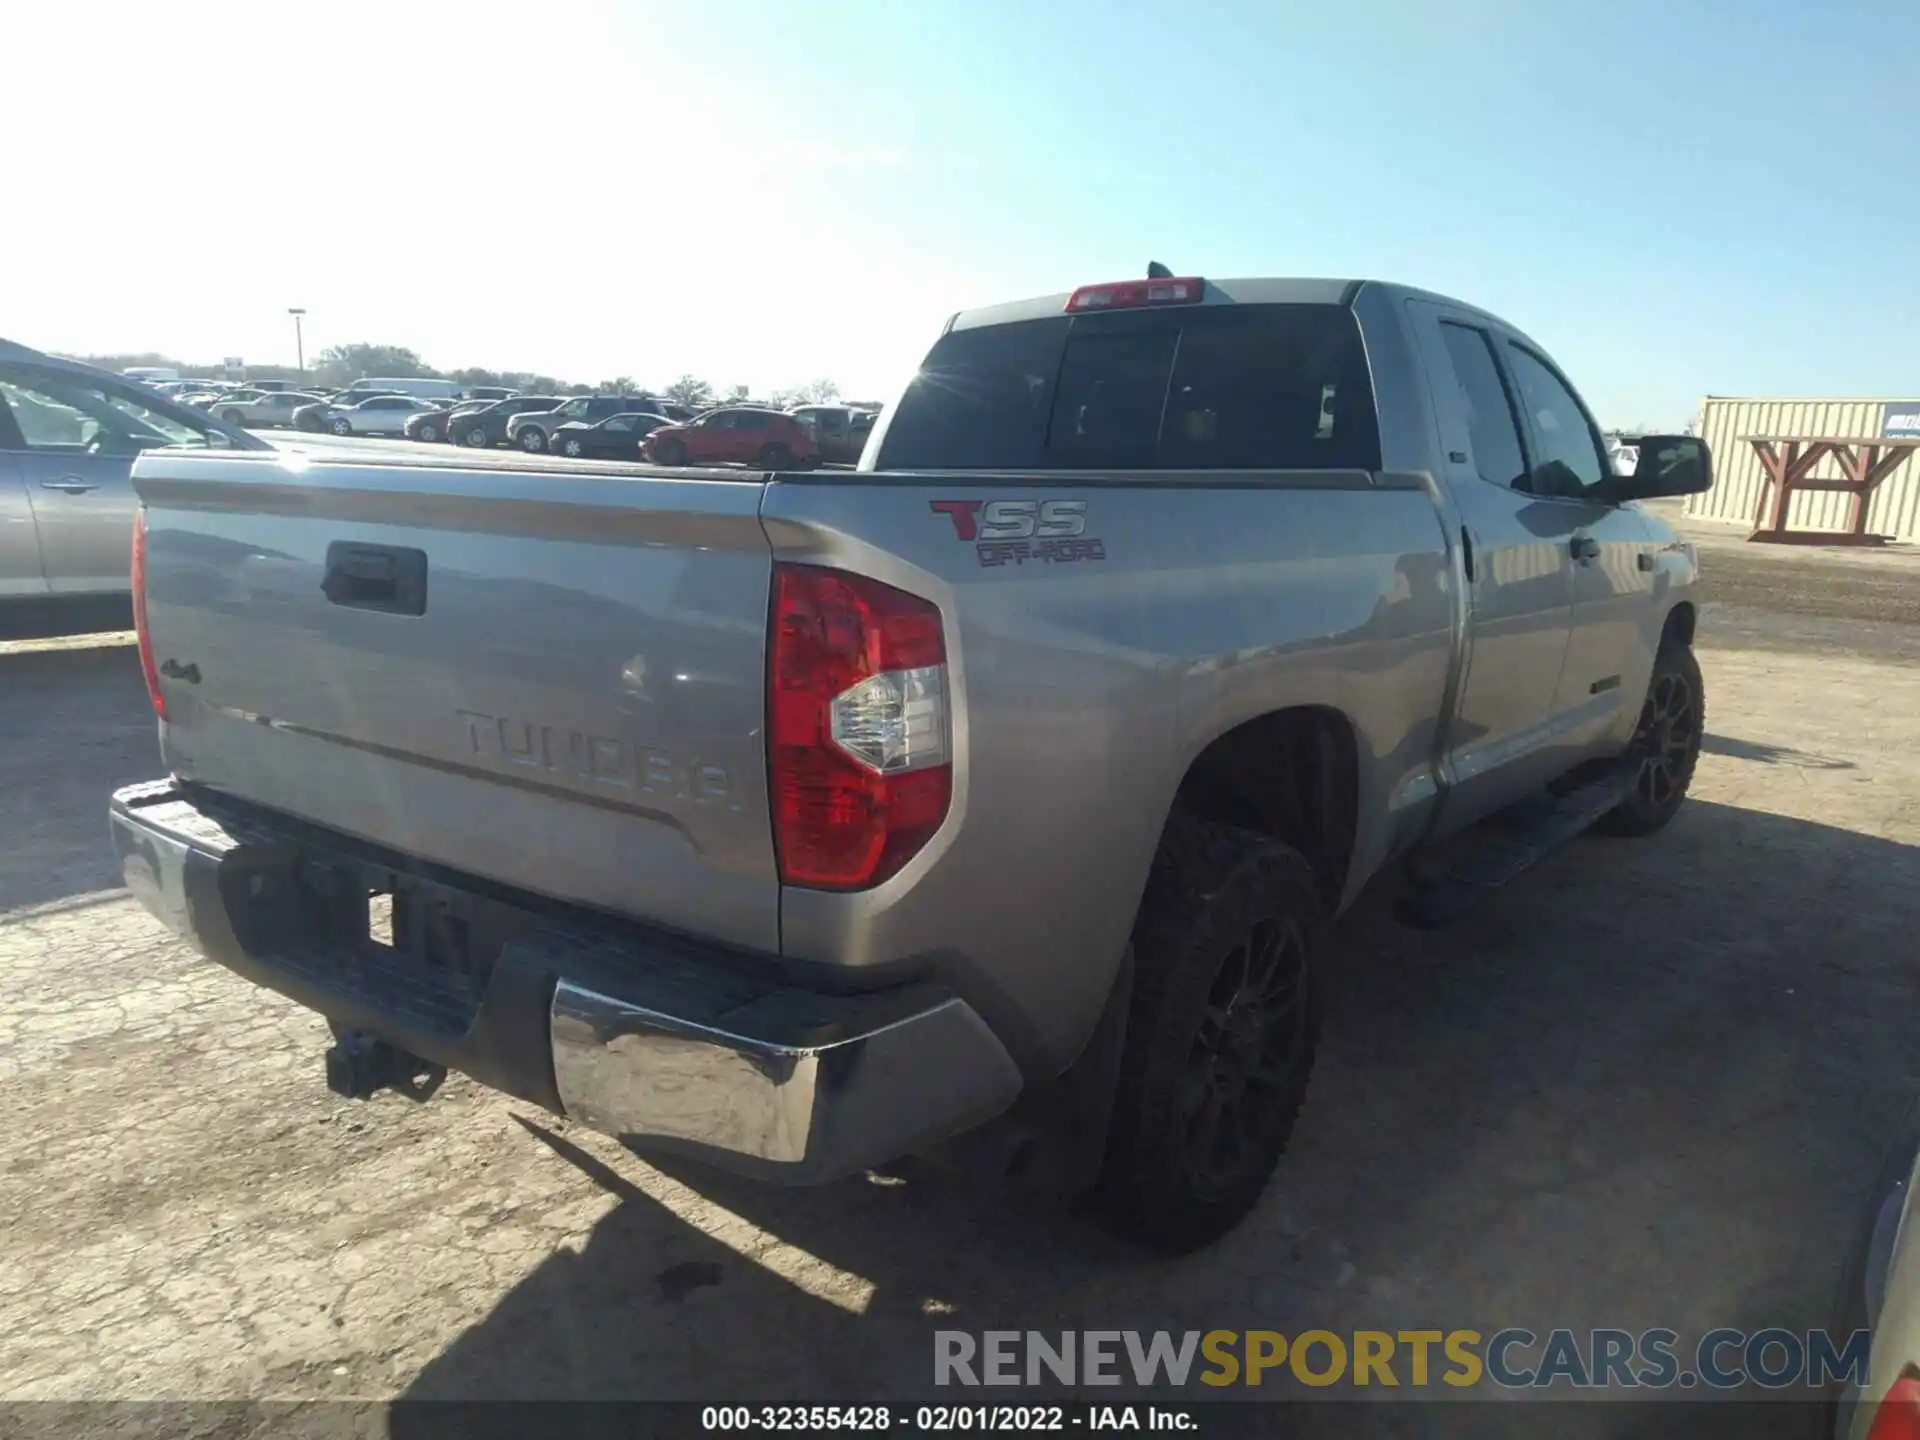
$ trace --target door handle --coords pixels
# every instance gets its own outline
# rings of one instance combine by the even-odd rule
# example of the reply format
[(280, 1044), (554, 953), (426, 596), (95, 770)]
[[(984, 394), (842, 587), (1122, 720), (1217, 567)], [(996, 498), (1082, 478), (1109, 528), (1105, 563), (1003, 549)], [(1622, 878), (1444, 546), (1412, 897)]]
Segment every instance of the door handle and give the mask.
[(97, 482), (90, 482), (75, 476), (68, 476), (55, 480), (46, 480), (41, 482), (42, 488), (70, 494), (83, 494), (99, 488)]
[(1584, 563), (1598, 558), (1601, 552), (1600, 542), (1591, 536), (1577, 535), (1572, 538), (1570, 546), (1571, 554), (1575, 560)]
[(334, 541), (328, 547), (321, 591), (335, 605), (393, 614), (417, 616), (425, 615), (427, 599), (427, 555), (420, 549)]

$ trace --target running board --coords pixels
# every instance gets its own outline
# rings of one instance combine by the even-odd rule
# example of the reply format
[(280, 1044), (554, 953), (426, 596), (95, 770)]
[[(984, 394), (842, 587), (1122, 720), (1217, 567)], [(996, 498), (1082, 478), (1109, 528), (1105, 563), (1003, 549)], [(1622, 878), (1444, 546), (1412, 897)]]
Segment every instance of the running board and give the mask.
[(1516, 879), (1563, 844), (1578, 837), (1621, 802), (1631, 790), (1636, 767), (1624, 758), (1598, 775), (1557, 796), (1547, 796), (1536, 806), (1516, 809), (1507, 827), (1470, 851), (1444, 873), (1419, 882), (1395, 910), (1395, 919), (1414, 928), (1437, 929), (1456, 918), (1490, 893)]

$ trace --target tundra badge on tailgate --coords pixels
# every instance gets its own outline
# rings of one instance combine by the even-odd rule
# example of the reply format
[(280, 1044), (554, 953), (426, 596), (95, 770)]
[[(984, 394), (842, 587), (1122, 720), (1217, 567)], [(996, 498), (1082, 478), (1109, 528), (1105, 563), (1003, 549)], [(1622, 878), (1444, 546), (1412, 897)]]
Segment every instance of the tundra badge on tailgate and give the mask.
[(1087, 502), (1078, 500), (1000, 500), (931, 500), (930, 510), (948, 516), (960, 541), (974, 543), (979, 563), (982, 567), (1033, 561), (1047, 564), (1106, 559), (1103, 541), (1085, 536)]
[(733, 803), (733, 786), (728, 772), (718, 764), (701, 760), (686, 761), (657, 746), (632, 744), (618, 737), (597, 735), (520, 718), (459, 709), (454, 712), (467, 738), (466, 754), (491, 766), (540, 771), (660, 797), (688, 799), (697, 804)]

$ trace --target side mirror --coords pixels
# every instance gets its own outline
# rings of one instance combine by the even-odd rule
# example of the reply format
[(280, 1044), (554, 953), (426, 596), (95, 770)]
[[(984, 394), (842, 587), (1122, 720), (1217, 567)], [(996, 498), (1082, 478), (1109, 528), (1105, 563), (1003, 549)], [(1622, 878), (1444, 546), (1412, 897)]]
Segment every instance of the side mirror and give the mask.
[(1608, 503), (1679, 496), (1705, 492), (1712, 487), (1712, 465), (1709, 447), (1696, 436), (1646, 436), (1636, 441), (1638, 460), (1631, 474), (1618, 474), (1605, 478), (1589, 493)]

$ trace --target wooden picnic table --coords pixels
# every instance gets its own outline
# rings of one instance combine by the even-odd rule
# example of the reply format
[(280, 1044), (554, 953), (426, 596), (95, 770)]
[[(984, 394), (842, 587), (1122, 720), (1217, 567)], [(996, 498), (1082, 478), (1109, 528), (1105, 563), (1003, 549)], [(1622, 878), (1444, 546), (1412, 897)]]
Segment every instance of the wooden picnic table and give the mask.
[[(1872, 546), (1886, 544), (1893, 537), (1866, 533), (1867, 512), (1873, 492), (1920, 447), (1920, 438), (1847, 438), (1800, 436), (1739, 436), (1752, 447), (1769, 483), (1763, 486), (1755, 528), (1748, 541), (1771, 543)], [(1843, 492), (1852, 497), (1847, 531), (1792, 530), (1787, 527), (1792, 494), (1802, 491)], [(1812, 470), (1829, 455), (1834, 458), (1845, 478), (1840, 479), (1810, 478)]]

